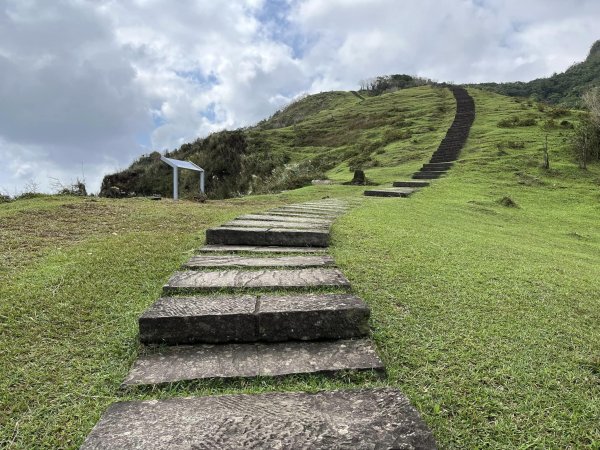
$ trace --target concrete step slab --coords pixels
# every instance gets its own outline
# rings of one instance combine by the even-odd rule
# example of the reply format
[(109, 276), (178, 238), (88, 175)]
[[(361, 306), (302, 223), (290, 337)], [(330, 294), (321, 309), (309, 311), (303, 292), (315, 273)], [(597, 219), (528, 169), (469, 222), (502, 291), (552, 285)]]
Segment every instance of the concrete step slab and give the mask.
[(294, 247), (298, 246), (313, 247), (327, 247), (329, 243), (329, 230), (315, 229), (310, 230), (306, 229), (269, 228), (233, 227), (219, 227), (206, 230), (206, 244), (229, 245), (277, 246)]
[(438, 173), (424, 172), (418, 172), (414, 174), (413, 174), (412, 178), (415, 179), (436, 179), (441, 177), (442, 176)]
[(183, 267), (185, 269), (198, 269), (223, 267), (230, 268), (254, 267), (261, 268), (292, 267), (319, 267), (334, 266), (335, 263), (332, 257), (328, 255), (314, 256), (290, 256), (268, 257), (247, 257), (231, 255), (229, 256), (193, 256)]
[(255, 271), (233, 270), (203, 272), (187, 271), (175, 273), (163, 288), (164, 293), (177, 292), (207, 292), (228, 289), (247, 289), (251, 288), (264, 289), (302, 289), (320, 287), (350, 289), (350, 283), (339, 269), (327, 268), (311, 268), (309, 269), (274, 270), (259, 270)]
[(372, 189), (364, 191), (365, 196), (390, 197), (407, 197), (414, 193), (416, 189), (415, 188), (395, 187), (390, 188), (384, 188)]
[(282, 222), (300, 223), (307, 224), (311, 224), (330, 225), (333, 221), (329, 219), (315, 218), (293, 217), (281, 215), (259, 214), (248, 214), (240, 216), (235, 220), (250, 221), (259, 221)]
[(289, 206), (283, 206), (270, 210), (295, 210), (318, 213), (335, 215), (342, 214), (347, 210), (345, 209), (340, 209), (336, 208), (334, 209), (318, 207), (319, 206), (299, 206), (291, 205)]
[(420, 181), (410, 180), (408, 181), (399, 181), (393, 182), (393, 187), (410, 187), (417, 188), (426, 187), (430, 185), (430, 182), (424, 181)]
[(144, 355), (137, 359), (122, 386), (143, 385), (154, 385), (173, 382), (220, 378), (233, 378), (318, 373), (335, 373), (341, 371), (383, 371), (384, 367), (371, 341), (366, 339), (356, 340), (312, 341), (300, 342), (294, 341), (279, 343), (227, 344), (211, 345), (203, 344), (162, 348), (159, 353)]
[(330, 227), (331, 223), (328, 224), (322, 223), (290, 222), (291, 221), (272, 221), (244, 220), (236, 219), (226, 223), (222, 226), (228, 227), (261, 228), (280, 228), (303, 229), (321, 229), (326, 230)]
[(289, 211), (271, 210), (267, 212), (269, 215), (282, 216), (289, 218), (296, 217), (333, 221), (339, 216), (337, 215), (320, 215), (312, 213), (308, 213), (300, 211)]
[(311, 393), (299, 392), (231, 395), (120, 402), (111, 405), (86, 439), (80, 450), (128, 449), (132, 450), (249, 449), (317, 449), (328, 450), (353, 449), (357, 450), (378, 449), (409, 449), (434, 450), (436, 446), (433, 435), (416, 410), (399, 390), (391, 388), (377, 388)]
[(292, 213), (293, 214), (301, 214), (308, 217), (326, 218), (333, 219), (342, 214), (315, 210), (304, 209), (302, 208), (277, 208), (279, 209), (270, 210), (268, 213), (273, 214), (281, 213), (286, 214)]
[(443, 162), (441, 163), (425, 163), (422, 168), (422, 169), (433, 170), (448, 170), (452, 167), (454, 163), (452, 162)]
[(359, 298), (350, 294), (304, 294), (300, 295), (269, 296), (241, 295), (222, 295), (211, 297), (171, 297), (161, 298), (139, 317), (140, 341), (146, 344), (164, 344), (175, 345), (201, 343), (268, 342), (295, 340), (339, 339), (366, 336), (369, 331), (368, 321), (370, 313), (368, 306)]
[(267, 254), (290, 253), (298, 253), (302, 254), (307, 253), (316, 253), (320, 254), (328, 251), (324, 248), (310, 247), (291, 247), (269, 246), (255, 246), (233, 245), (206, 245), (198, 249), (198, 252), (203, 253), (234, 253), (232, 254), (240, 253), (263, 253)]

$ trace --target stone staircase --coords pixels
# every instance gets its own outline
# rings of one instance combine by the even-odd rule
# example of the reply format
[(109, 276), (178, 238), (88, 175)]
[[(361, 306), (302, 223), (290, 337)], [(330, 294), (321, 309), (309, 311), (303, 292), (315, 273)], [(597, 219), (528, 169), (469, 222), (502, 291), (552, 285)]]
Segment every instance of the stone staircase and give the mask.
[(473, 99), (464, 88), (457, 86), (449, 86), (456, 100), (456, 111), (454, 120), (437, 149), (433, 154), (429, 162), (424, 164), (419, 171), (412, 175), (412, 180), (394, 182), (391, 188), (370, 189), (363, 193), (367, 196), (394, 197), (408, 197), (420, 187), (425, 187), (430, 184), (426, 181), (416, 181), (420, 180), (432, 180), (442, 177), (453, 165), (468, 138), (469, 132), (475, 117), (475, 105)]
[[(326, 251), (333, 221), (348, 208), (344, 202), (329, 199), (273, 209), (265, 213), (244, 215), (219, 227), (207, 230), (206, 245), (166, 282), (162, 296), (139, 317), (140, 340), (146, 347), (123, 382), (123, 386), (150, 386), (183, 381), (323, 373), (334, 374), (352, 371), (367, 371), (384, 376), (384, 367), (369, 336), (370, 310), (363, 300), (352, 294), (349, 282)], [(404, 396), (395, 389), (365, 389), (310, 394), (301, 393), (225, 396), (118, 403), (109, 408), (83, 444), (83, 449), (146, 448), (436, 448), (432, 435)], [(363, 408), (373, 413), (365, 416)]]

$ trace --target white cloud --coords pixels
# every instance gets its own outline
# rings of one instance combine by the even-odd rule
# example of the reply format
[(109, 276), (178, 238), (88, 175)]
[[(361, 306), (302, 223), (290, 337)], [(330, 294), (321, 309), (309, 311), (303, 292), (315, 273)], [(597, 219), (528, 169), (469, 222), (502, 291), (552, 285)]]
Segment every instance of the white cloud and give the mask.
[(195, 0), (172, 2), (161, 0), (56, 0), (0, 0), (0, 154), (7, 163), (0, 169), (0, 187), (17, 189), (33, 176), (46, 188), (50, 177), (64, 177), (65, 183), (80, 175), (82, 164), (91, 189), (97, 191), (103, 173), (126, 166), (132, 159), (153, 149), (170, 149), (214, 131), (251, 124), (267, 116), (303, 92), (356, 88), (362, 78), (391, 73), (408, 73), (454, 82), (526, 80), (564, 70), (574, 62), (583, 59), (595, 39), (600, 3), (595, 0), (530, 0), (457, 0), (441, 2), (433, 0), (249, 0), (222, 2)]

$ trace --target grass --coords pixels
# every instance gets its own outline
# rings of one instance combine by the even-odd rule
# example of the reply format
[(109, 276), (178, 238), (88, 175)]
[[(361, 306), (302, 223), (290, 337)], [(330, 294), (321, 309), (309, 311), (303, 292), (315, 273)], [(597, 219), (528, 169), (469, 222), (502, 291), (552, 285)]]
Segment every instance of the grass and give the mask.
[[(478, 114), (466, 149), (449, 175), (406, 199), (362, 198), (362, 188), (346, 186), (314, 186), (280, 194), (198, 204), (135, 199), (119, 201), (54, 197), (14, 202), (0, 206), (2, 261), (0, 268), (0, 410), (0, 448), (77, 448), (109, 404), (119, 400), (244, 392), (317, 390), (369, 386), (397, 386), (409, 397), (432, 429), (440, 448), (600, 448), (600, 286), (597, 279), (600, 272), (600, 166), (592, 164), (587, 172), (577, 169), (567, 152), (568, 129), (544, 129), (545, 113), (533, 105), (473, 89)], [(159, 295), (163, 282), (202, 244), (204, 230), (244, 213), (327, 196), (348, 198), (355, 207), (334, 224), (332, 254), (358, 294), (371, 305), (373, 337), (389, 372), (386, 380), (370, 374), (348, 374), (334, 378), (321, 375), (240, 380), (177, 383), (155, 388), (118, 389), (139, 350), (135, 319)], [(372, 168), (371, 177), (384, 184), (405, 175), (425, 159), (393, 163), (405, 150), (389, 149), (387, 165)], [(536, 115), (537, 126), (499, 128), (497, 122), (516, 115)], [(539, 168), (546, 133), (550, 151), (550, 171)], [(502, 206), (501, 199), (510, 198), (517, 207)], [(565, 119), (576, 122), (576, 112)]]
[(352, 176), (348, 163), (365, 160), (360, 164), (372, 179), (384, 181), (387, 168), (396, 167), (408, 162), (414, 162), (413, 166), (426, 157), (442, 138), (453, 119), (455, 108), (453, 97), (446, 89), (425, 86), (417, 88), (402, 90), (374, 97), (367, 97), (362, 100), (349, 92), (330, 92), (308, 97), (289, 106), (253, 131), (274, 153), (284, 153), (290, 156), (292, 163), (318, 158), (334, 162), (334, 167), (326, 173), (329, 179), (336, 181), (349, 181)]

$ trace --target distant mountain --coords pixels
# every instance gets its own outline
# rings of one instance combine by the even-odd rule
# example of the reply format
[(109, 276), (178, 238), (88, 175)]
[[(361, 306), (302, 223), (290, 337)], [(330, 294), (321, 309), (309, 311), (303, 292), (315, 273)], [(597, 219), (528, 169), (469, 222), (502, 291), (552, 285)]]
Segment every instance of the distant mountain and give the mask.
[(600, 86), (600, 39), (593, 44), (585, 61), (573, 65), (563, 73), (555, 74), (550, 77), (536, 79), (529, 82), (489, 83), (483, 83), (474, 86), (498, 93), (511, 96), (532, 97), (536, 100), (556, 104), (562, 104), (572, 107), (577, 107), (581, 105), (581, 94), (591, 87)]

